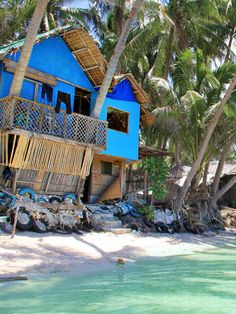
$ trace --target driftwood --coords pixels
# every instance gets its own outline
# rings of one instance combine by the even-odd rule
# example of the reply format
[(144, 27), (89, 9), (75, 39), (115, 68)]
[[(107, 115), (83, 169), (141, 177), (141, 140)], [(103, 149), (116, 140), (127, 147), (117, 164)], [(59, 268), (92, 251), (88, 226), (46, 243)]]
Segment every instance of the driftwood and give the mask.
[(28, 280), (27, 276), (22, 275), (19, 275), (15, 276), (0, 276), (0, 282), (11, 281), (27, 280)]

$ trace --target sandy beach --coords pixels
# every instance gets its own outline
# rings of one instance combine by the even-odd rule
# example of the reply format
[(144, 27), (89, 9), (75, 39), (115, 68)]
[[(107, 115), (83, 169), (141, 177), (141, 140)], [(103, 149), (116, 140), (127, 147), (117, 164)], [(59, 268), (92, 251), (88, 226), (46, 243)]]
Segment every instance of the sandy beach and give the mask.
[(99, 233), (93, 232), (82, 235), (73, 234), (71, 235), (62, 235), (50, 233), (44, 234), (39, 234), (31, 232), (18, 232), (14, 239), (11, 239), (9, 235), (4, 234), (0, 234), (0, 275), (14, 275), (23, 274), (28, 276), (43, 273), (45, 274), (68, 271), (72, 271), (81, 272), (97, 270), (106, 267), (116, 267), (117, 258), (121, 258), (128, 262), (133, 262), (140, 258), (158, 257), (185, 254), (190, 254), (201, 251), (221, 247), (226, 244), (236, 246), (236, 234), (233, 230), (225, 232), (211, 233), (204, 235), (196, 235), (185, 233), (171, 235), (169, 234), (150, 234), (134, 233), (119, 235), (115, 235), (111, 233)]

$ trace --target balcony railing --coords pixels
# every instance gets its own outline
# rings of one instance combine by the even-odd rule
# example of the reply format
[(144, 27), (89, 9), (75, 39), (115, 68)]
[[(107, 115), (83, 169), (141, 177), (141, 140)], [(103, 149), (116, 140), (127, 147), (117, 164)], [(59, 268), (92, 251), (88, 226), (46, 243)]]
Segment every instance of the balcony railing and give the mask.
[(54, 107), (45, 105), (32, 101), (16, 97), (8, 97), (0, 99), (0, 129), (8, 129), (17, 128), (41, 134), (44, 134), (72, 140), (76, 141), (80, 143), (94, 146), (104, 150), (106, 147), (107, 123), (106, 121), (100, 121), (96, 119), (75, 113), (71, 114), (67, 114), (63, 109), (57, 114)]

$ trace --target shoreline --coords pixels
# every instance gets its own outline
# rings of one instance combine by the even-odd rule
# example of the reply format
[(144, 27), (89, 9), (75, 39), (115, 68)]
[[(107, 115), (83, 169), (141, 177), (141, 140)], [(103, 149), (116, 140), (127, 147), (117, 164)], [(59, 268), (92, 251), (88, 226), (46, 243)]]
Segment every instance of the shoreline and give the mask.
[(62, 235), (50, 233), (41, 234), (30, 232), (18, 232), (13, 240), (9, 234), (0, 234), (0, 275), (22, 275), (31, 276), (67, 272), (75, 272), (81, 274), (102, 270), (115, 266), (117, 268), (117, 260), (120, 258), (126, 262), (131, 263), (141, 259), (164, 257), (180, 255), (192, 254), (206, 250), (215, 249), (229, 245), (236, 248), (236, 235), (235, 230), (215, 232), (211, 232), (204, 235), (198, 235), (187, 233), (165, 234), (156, 233), (154, 234), (145, 234), (138, 232), (133, 232), (128, 234), (118, 235), (110, 233), (101, 233), (93, 232), (80, 235), (75, 234), (67, 235)]

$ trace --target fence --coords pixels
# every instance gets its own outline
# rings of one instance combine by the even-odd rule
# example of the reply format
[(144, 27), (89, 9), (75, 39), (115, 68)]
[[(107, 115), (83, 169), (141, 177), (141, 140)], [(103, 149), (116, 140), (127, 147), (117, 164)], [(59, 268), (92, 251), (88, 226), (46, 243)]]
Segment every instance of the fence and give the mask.
[(107, 121), (100, 121), (96, 119), (75, 113), (67, 114), (66, 111), (62, 110), (57, 114), (54, 107), (45, 105), (32, 101), (16, 97), (7, 97), (0, 100), (0, 125), (1, 129), (8, 129), (17, 128), (41, 134), (50, 135), (66, 139), (74, 140), (80, 143), (89, 144), (104, 150), (106, 147), (107, 125)]

